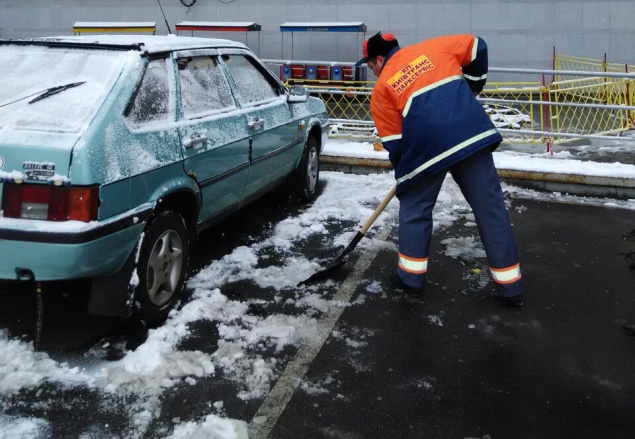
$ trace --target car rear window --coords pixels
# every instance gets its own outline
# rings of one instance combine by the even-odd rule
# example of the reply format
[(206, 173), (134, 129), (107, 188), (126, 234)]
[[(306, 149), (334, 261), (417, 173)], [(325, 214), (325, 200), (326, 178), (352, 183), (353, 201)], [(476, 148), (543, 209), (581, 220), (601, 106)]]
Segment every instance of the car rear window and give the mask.
[(69, 133), (79, 133), (94, 116), (108, 94), (126, 62), (127, 57), (134, 55), (139, 58), (138, 53), (113, 51), (80, 49), (13, 46), (0, 46), (0, 76), (2, 83), (0, 90), (0, 129), (29, 130)]

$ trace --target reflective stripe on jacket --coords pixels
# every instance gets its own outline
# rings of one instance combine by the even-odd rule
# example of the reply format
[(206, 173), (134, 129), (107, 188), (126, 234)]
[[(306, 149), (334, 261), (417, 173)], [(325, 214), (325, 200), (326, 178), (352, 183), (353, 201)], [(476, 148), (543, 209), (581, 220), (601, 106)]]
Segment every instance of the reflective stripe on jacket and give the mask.
[(398, 193), (413, 183), (432, 173), (446, 169), (462, 159), (483, 148), (498, 146), (502, 138), (478, 101), (474, 97), (474, 91), (481, 92), (487, 77), (487, 47), (483, 39), (470, 35), (454, 35), (440, 37), (402, 48), (395, 48), (386, 57), (383, 68), (371, 95), (371, 111), (378, 133), (394, 167)]

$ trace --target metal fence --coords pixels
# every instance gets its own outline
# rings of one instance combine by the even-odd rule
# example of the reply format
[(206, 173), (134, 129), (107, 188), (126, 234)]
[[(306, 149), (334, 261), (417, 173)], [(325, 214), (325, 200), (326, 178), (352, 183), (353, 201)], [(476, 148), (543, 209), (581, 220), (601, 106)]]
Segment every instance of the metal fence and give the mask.
[[(558, 65), (585, 67), (580, 70), (545, 70), (490, 68), (490, 74), (504, 74), (509, 77), (516, 77), (530, 81), (488, 83), (479, 100), (507, 142), (546, 143), (549, 150), (555, 144), (582, 138), (614, 140), (635, 127), (635, 73), (615, 71), (618, 67), (604, 63), (578, 59), (578, 64), (573, 63), (572, 57), (562, 58)], [(366, 81), (341, 81), (290, 79), (287, 84), (302, 84), (308, 87), (313, 95), (321, 97), (327, 106), (331, 123), (331, 136), (377, 141), (377, 134), (369, 110), (370, 96), (374, 82)], [(275, 69), (276, 61), (268, 60), (269, 65)], [(321, 65), (318, 61), (312, 65)]]
[[(490, 71), (510, 74), (538, 76), (541, 80), (522, 87), (510, 87), (506, 84), (494, 83), (487, 86), (480, 98), (486, 108), (494, 105), (499, 111), (490, 113), (491, 118), (506, 138), (517, 142), (538, 142), (547, 143), (548, 147), (580, 138), (614, 140), (635, 126), (633, 93), (635, 82), (635, 75), (630, 73), (560, 70), (500, 69), (490, 69)], [(508, 108), (515, 113), (508, 116), (499, 112)], [(554, 79), (547, 83), (548, 76)]]

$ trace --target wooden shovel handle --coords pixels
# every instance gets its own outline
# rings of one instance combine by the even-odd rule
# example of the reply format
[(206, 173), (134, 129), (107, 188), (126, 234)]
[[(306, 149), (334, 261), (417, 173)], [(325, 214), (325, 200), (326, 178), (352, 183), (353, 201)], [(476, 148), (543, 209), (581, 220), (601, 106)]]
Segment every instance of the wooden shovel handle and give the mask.
[(373, 213), (362, 227), (360, 231), (361, 234), (365, 235), (369, 228), (370, 228), (377, 218), (383, 211), (388, 204), (396, 194), (396, 185), (391, 188), (391, 189), (386, 195), (382, 201)]

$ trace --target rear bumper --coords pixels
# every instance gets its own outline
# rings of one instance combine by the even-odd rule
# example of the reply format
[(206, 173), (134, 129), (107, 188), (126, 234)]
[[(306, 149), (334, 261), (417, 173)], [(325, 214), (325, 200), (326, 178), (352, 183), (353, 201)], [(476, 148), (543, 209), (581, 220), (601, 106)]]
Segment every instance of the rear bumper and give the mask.
[(121, 268), (137, 244), (150, 210), (125, 214), (109, 221), (88, 223), (71, 222), (67, 223), (56, 223), (28, 220), (17, 220), (0, 218), (0, 246), (2, 253), (0, 260), (0, 279), (17, 280), (16, 268), (32, 270), (36, 280), (44, 281), (74, 279), (114, 274)]

